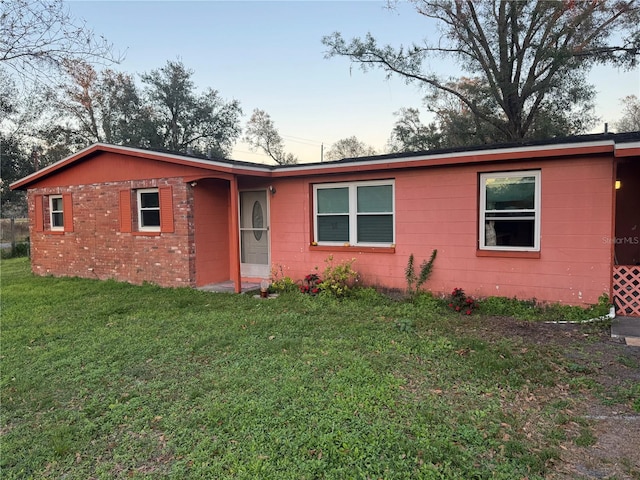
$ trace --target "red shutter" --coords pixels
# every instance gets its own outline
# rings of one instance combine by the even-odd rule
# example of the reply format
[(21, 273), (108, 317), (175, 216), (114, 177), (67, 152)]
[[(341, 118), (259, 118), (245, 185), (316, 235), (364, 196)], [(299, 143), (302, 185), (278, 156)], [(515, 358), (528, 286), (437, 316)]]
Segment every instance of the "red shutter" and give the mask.
[(119, 211), (120, 227), (120, 231), (126, 233), (130, 233), (132, 230), (132, 215), (131, 194), (131, 190), (124, 190), (120, 192)]
[(159, 187), (160, 220), (161, 232), (166, 232), (170, 233), (174, 232), (174, 226), (173, 203), (172, 190), (171, 186)]
[(43, 202), (44, 198), (43, 195), (34, 195), (34, 203), (35, 227), (35, 231), (40, 232), (44, 231), (44, 213)]
[(72, 193), (63, 194), (63, 228), (65, 232), (73, 232), (74, 225), (73, 220), (73, 210)]

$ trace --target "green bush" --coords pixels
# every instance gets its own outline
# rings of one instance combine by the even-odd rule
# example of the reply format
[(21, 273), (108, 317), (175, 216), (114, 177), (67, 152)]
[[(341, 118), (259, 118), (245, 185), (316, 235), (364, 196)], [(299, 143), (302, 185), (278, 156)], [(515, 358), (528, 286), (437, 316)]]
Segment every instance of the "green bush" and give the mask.
[(9, 249), (5, 249), (1, 251), (1, 258), (5, 259), (12, 258), (24, 257), (28, 257), (30, 252), (30, 245), (28, 241), (26, 242), (20, 242), (15, 244), (15, 246)]
[(290, 277), (285, 275), (283, 267), (281, 265), (277, 265), (272, 268), (271, 273), (271, 283), (269, 287), (269, 293), (279, 293), (295, 291), (299, 288), (297, 285)]
[(359, 280), (359, 274), (354, 270), (352, 266), (355, 261), (355, 258), (343, 261), (337, 264), (333, 264), (333, 257), (331, 254), (325, 261), (326, 267), (323, 273), (323, 279), (319, 286), (320, 290), (338, 298), (345, 297), (351, 294), (352, 290)]

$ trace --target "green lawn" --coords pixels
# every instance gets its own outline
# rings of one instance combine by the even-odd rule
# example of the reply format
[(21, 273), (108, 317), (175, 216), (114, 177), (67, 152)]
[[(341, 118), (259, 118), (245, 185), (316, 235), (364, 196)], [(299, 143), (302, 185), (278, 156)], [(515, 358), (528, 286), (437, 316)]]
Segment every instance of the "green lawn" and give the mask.
[[(395, 302), (366, 289), (344, 300), (290, 293), (265, 302), (251, 297), (87, 280), (32, 277), (26, 259), (2, 260), (1, 476), (5, 479), (175, 478), (238, 479), (419, 479), (542, 478), (556, 457), (572, 400), (553, 396), (553, 385), (569, 382), (561, 355), (552, 348), (506, 339), (490, 342), (465, 331), (461, 322), (482, 322), (482, 317), (460, 318), (426, 295), (412, 302)], [(538, 399), (530, 408), (522, 408), (531, 397)]]

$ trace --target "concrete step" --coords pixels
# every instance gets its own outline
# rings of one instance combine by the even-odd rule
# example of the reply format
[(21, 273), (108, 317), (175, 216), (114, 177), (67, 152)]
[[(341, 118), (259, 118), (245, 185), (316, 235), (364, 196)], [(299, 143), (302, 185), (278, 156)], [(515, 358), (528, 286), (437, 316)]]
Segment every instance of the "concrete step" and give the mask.
[(635, 317), (617, 316), (612, 320), (611, 329), (611, 336), (614, 338), (624, 338), (627, 345), (640, 347), (640, 317)]

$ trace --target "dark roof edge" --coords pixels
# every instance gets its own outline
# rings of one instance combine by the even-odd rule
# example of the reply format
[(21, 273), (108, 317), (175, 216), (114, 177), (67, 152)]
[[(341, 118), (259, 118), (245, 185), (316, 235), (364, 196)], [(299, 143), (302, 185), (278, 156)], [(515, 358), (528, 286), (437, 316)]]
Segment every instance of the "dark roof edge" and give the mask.
[(391, 160), (411, 159), (418, 157), (426, 161), (431, 157), (444, 157), (457, 154), (472, 154), (476, 152), (487, 152), (514, 149), (540, 148), (576, 144), (598, 143), (609, 144), (613, 147), (627, 143), (640, 142), (640, 131), (635, 132), (588, 134), (542, 140), (526, 140), (519, 142), (503, 143), (412, 152), (405, 152), (343, 159), (334, 161), (305, 163), (288, 165), (270, 165), (218, 157), (212, 158), (202, 155), (178, 152), (161, 149), (154, 149), (99, 143), (94, 144), (79, 151), (72, 155), (14, 182), (10, 185), (10, 189), (21, 189), (27, 187), (31, 182), (52, 174), (57, 170), (72, 164), (86, 156), (100, 152), (118, 150), (122, 152), (155, 154), (168, 159), (192, 161), (201, 166), (235, 168), (242, 170), (237, 174), (256, 172), (292, 171), (322, 168), (330, 168), (334, 166), (344, 166), (352, 164), (375, 164)]
[(398, 159), (414, 157), (424, 157), (469, 152), (479, 152), (493, 150), (497, 150), (532, 147), (552, 146), (557, 145), (610, 141), (614, 144), (626, 143), (640, 141), (640, 131), (635, 132), (613, 133), (605, 133), (578, 135), (540, 140), (525, 140), (517, 142), (478, 145), (466, 147), (454, 147), (439, 149), (394, 153), (361, 157), (346, 158), (338, 160), (322, 162), (317, 162), (293, 165), (274, 165), (270, 168), (278, 169), (297, 166), (303, 166), (311, 165), (315, 166), (332, 164), (330, 165), (378, 160)]

